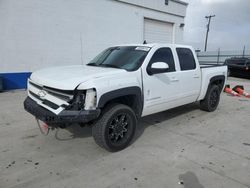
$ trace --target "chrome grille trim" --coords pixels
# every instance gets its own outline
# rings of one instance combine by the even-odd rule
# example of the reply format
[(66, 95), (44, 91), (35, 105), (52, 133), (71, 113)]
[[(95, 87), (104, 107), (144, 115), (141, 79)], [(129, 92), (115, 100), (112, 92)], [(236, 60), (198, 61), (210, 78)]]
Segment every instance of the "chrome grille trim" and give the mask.
[[(70, 101), (73, 99), (73, 93), (72, 95), (66, 94), (56, 91), (55, 92), (53, 88), (50, 89), (45, 86), (40, 85), (29, 79), (28, 82), (28, 95), (40, 105), (45, 108), (56, 114), (58, 114), (63, 110), (65, 109), (65, 106), (68, 106)], [(39, 95), (39, 93), (43, 93), (45, 95), (43, 96)]]
[(29, 83), (30, 84), (36, 88), (40, 90), (43, 90), (52, 95), (65, 101), (68, 102), (73, 99), (73, 94), (71, 95), (57, 91), (53, 89), (49, 89), (48, 87), (39, 85), (38, 84), (33, 82), (33, 81), (30, 80), (28, 81)]

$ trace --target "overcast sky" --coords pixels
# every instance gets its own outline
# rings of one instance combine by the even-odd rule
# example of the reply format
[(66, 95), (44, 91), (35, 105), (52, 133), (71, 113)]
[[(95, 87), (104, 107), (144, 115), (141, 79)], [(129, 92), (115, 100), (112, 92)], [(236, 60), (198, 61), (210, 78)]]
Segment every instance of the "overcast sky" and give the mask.
[(217, 50), (219, 47), (223, 50), (242, 50), (244, 45), (245, 45), (248, 50), (250, 50), (250, 0), (184, 0), (189, 3), (187, 11), (187, 16), (185, 22), (185, 26), (184, 39), (185, 43), (191, 44), (197, 49), (204, 50), (204, 44), (206, 32), (206, 27), (207, 21), (205, 18), (206, 15), (215, 14), (217, 17), (212, 18), (208, 42), (208, 50)]

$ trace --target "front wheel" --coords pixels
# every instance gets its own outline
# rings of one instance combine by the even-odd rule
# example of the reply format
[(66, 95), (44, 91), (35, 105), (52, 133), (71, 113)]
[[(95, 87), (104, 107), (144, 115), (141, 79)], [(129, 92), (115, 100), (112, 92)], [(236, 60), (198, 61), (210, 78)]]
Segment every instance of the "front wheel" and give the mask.
[(135, 114), (133, 110), (129, 107), (125, 105), (121, 104), (116, 104), (106, 108), (103, 114), (95, 124), (93, 125), (92, 130), (92, 134), (96, 143), (103, 148), (109, 151), (114, 152), (119, 151), (125, 148), (129, 145), (133, 138), (134, 137), (137, 123), (137, 119)]
[(221, 93), (219, 86), (215, 85), (211, 85), (206, 95), (204, 100), (200, 101), (200, 108), (205, 111), (211, 112), (215, 111), (219, 103), (220, 99), (220, 91)]

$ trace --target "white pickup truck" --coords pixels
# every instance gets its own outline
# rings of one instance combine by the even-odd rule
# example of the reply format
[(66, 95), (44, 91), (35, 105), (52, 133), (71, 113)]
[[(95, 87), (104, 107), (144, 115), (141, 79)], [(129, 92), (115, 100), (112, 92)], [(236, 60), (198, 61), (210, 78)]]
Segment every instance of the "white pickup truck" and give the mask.
[(93, 137), (98, 145), (112, 152), (121, 150), (129, 145), (135, 134), (138, 118), (197, 101), (200, 101), (200, 109), (210, 112), (214, 111), (218, 106), (221, 92), (224, 87), (227, 76), (227, 66), (206, 65), (200, 66), (193, 48), (189, 46), (169, 44), (136, 44), (134, 45), (122, 45), (111, 47), (105, 50), (96, 57), (89, 63), (85, 65), (67, 66), (61, 67), (49, 68), (34, 72), (28, 81), (28, 96), (24, 102), (24, 108), (38, 119), (44, 122), (50, 127), (59, 127), (76, 123), (91, 125)]

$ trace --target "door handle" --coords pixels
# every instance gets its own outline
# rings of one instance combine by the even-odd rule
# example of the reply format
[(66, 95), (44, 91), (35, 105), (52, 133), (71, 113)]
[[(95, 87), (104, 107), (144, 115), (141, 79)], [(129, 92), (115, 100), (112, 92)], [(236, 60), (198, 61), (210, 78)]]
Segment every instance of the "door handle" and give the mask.
[(172, 82), (178, 82), (180, 80), (174, 77), (169, 80)]
[(200, 76), (198, 75), (194, 75), (193, 78), (200, 78)]

